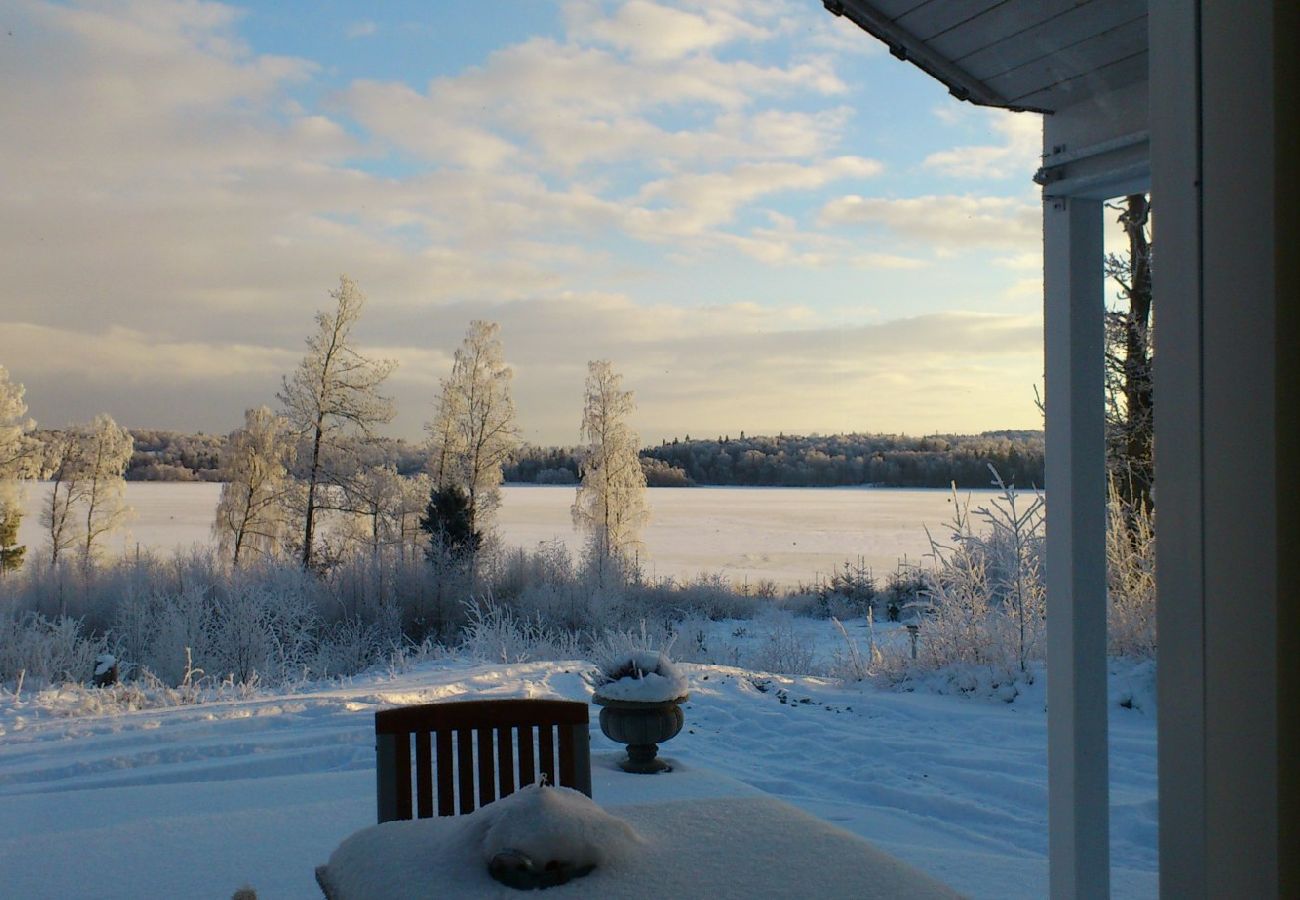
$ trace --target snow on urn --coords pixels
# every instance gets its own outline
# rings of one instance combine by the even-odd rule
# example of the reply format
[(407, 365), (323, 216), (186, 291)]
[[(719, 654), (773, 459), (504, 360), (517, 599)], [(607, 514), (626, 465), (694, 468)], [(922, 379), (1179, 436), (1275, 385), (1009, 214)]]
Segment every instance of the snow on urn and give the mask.
[(627, 772), (649, 774), (671, 770), (671, 766), (657, 758), (658, 744), (677, 736), (684, 724), (684, 715), (679, 705), (689, 697), (685, 675), (660, 651), (634, 650), (609, 660), (593, 674), (593, 702), (602, 707), (599, 720), (602, 732), (611, 740), (626, 744), (628, 757), (619, 764)]

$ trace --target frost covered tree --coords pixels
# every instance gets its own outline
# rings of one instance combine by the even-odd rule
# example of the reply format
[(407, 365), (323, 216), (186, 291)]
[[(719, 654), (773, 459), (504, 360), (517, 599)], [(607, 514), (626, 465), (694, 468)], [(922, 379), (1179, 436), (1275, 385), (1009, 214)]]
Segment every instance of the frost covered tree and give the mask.
[(83, 447), (81, 457), (83, 468), (81, 482), (80, 498), (84, 520), (82, 551), (83, 559), (88, 565), (96, 555), (96, 542), (122, 525), (130, 512), (124, 499), (125, 485), (124, 474), (133, 454), (134, 442), (129, 430), (120, 426), (107, 414), (101, 414), (86, 428), (79, 431)]
[(581, 480), (572, 510), (574, 523), (588, 535), (590, 554), (603, 582), (609, 564), (626, 565), (629, 551), (639, 542), (639, 534), (648, 517), (646, 502), (646, 480), (639, 458), (639, 437), (627, 421), (635, 408), (633, 393), (622, 389), (622, 376), (614, 372), (608, 360), (589, 361), (581, 433), (587, 443), (579, 462)]
[(16, 480), (12, 479), (0, 480), (0, 577), (20, 568), (26, 553), (26, 547), (18, 543), (18, 532), (23, 514), (21, 490)]
[(499, 505), (503, 466), (519, 441), (511, 392), (512, 370), (505, 364), (497, 324), (477, 320), (472, 322), (462, 345), (456, 351), (451, 374), (444, 380), (435, 417), (428, 427), (432, 439), (429, 467), (435, 493), (455, 486), (464, 492), (467, 502), (467, 524), (470, 532), (482, 533)]
[(278, 554), (283, 542), (287, 525), (285, 500), (288, 483), (287, 464), (292, 451), (286, 420), (276, 415), (267, 406), (246, 410), (244, 427), (231, 432), (221, 452), (220, 468), (224, 482), (217, 508), (213, 529), (221, 555), (229, 555), (235, 568), (251, 553), (270, 558)]
[(338, 449), (340, 440), (357, 433), (369, 439), (375, 426), (390, 421), (394, 412), (391, 400), (380, 395), (379, 388), (395, 367), (394, 361), (369, 359), (361, 354), (350, 344), (351, 334), (366, 298), (347, 275), (341, 276), (338, 290), (329, 292), (336, 305), (334, 310), (317, 312), (317, 331), (307, 339), (308, 351), (293, 374), (285, 377), (278, 396), (293, 430), (299, 435), (305, 448), (300, 467), (307, 487), (303, 515), (302, 562), (305, 569), (312, 567), (317, 525), (316, 516), (323, 505), (322, 492), (331, 479), (327, 464), (330, 449)]
[(28, 474), (26, 467), (32, 456), (33, 446), (25, 437), (34, 426), (34, 422), (26, 418), (27, 407), (24, 400), (24, 385), (10, 381), (9, 372), (0, 364), (0, 478), (17, 478)]
[(50, 483), (50, 490), (41, 510), (41, 523), (49, 542), (50, 566), (56, 566), (65, 551), (80, 548), (84, 563), (93, 562), (99, 541), (124, 523), (129, 511), (124, 501), (125, 482), (124, 474), (132, 456), (134, 443), (131, 434), (106, 414), (101, 414), (89, 425), (73, 426), (52, 434), (45, 442), (41, 473)]
[(77, 430), (71, 427), (59, 432), (55, 432), (45, 441), (41, 469), (42, 477), (48, 481), (50, 488), (41, 508), (41, 525), (49, 544), (49, 557), (51, 568), (56, 567), (62, 554), (79, 544), (78, 522), (75, 512), (75, 504), (79, 501), (84, 464), (82, 459), (83, 447)]
[(400, 543), (405, 481), (391, 464), (362, 467), (344, 483), (342, 508), (354, 516), (352, 539), (363, 546), (372, 559), (378, 560), (383, 550)]
[(25, 437), (34, 425), (26, 416), (27, 409), (24, 399), (24, 388), (22, 384), (11, 382), (7, 370), (0, 365), (0, 574), (17, 569), (21, 564), (26, 548), (17, 544), (17, 534), (23, 515), (22, 495), (16, 479), (35, 473), (32, 466), (34, 445)]

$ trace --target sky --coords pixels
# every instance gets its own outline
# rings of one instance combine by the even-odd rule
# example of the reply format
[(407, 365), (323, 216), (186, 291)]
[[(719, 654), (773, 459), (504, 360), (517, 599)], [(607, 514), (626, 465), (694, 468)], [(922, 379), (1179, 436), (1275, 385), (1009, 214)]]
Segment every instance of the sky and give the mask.
[(418, 440), (471, 319), (499, 321), (523, 439), (540, 445), (577, 443), (587, 360), (609, 358), (639, 402), (633, 423), (647, 444), (678, 436), (865, 431), (923, 433), (1042, 427), (1033, 392), (1042, 379), (1040, 197), (1031, 181), (1042, 141), (1038, 116), (981, 109), (950, 98), (943, 87), (815, 0), (501, 0), (497, 2), (288, 2), (231, 4), (144, 0), (57, 3), (5, 0), (0, 16), (0, 363), (26, 388), (30, 416), (52, 428), (107, 412), (128, 426), (226, 432), (242, 424), (244, 408), (270, 404), (344, 272), (368, 297), (353, 339), (367, 354), (399, 363), (386, 388), (399, 410), (386, 433)]

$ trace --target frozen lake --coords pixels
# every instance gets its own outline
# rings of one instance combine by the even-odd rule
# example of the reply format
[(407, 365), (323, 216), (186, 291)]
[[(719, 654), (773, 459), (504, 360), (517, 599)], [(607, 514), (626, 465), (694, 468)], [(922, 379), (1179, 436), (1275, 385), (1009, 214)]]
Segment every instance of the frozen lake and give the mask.
[[(916, 563), (929, 549), (924, 527), (928, 525), (938, 539), (947, 535), (942, 526), (952, 518), (952, 504), (948, 490), (884, 488), (749, 488), (700, 487), (651, 489), (648, 496), (652, 519), (643, 533), (641, 560), (648, 576), (688, 578), (702, 572), (718, 572), (738, 583), (770, 579), (783, 586), (809, 582), (859, 558), (881, 578), (893, 569), (902, 556)], [(125, 497), (135, 512), (127, 527), (107, 541), (110, 552), (134, 553), (136, 547), (167, 551), (211, 543), (211, 526), (220, 484), (128, 482)], [(561, 540), (577, 554), (582, 543), (569, 518), (575, 489), (562, 486), (506, 485), (497, 519), (498, 532), (505, 543), (534, 549), (540, 543)], [(45, 543), (39, 524), (39, 504), (49, 488), (44, 484), (27, 485), (26, 513), (19, 540), (35, 550)], [(989, 501), (994, 491), (970, 492), (972, 508)]]

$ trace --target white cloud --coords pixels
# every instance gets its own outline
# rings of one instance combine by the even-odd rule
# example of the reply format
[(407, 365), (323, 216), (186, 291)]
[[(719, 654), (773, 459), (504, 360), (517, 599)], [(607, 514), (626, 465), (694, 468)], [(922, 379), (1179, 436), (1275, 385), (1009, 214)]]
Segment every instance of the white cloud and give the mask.
[[(651, 182), (643, 186), (636, 199), (638, 205), (629, 212), (628, 225), (630, 231), (650, 237), (697, 235), (709, 228), (731, 221), (738, 208), (766, 195), (788, 191), (813, 189), (845, 178), (866, 179), (879, 175), (883, 168), (880, 162), (859, 157), (845, 156), (810, 165), (791, 163), (757, 163), (740, 165), (727, 172), (693, 173)], [(666, 208), (653, 208), (659, 202), (669, 203)]]
[(631, 0), (618, 6), (612, 15), (603, 15), (602, 3), (581, 0), (566, 5), (565, 14), (571, 36), (609, 45), (628, 52), (637, 58), (655, 61), (674, 60), (702, 50), (710, 50), (739, 39), (761, 41), (770, 36), (770, 31), (721, 8), (706, 8), (694, 13), (646, 0)]
[(909, 198), (881, 198), (847, 195), (828, 202), (821, 211), (820, 220), (825, 225), (863, 225), (876, 227), (934, 248), (952, 251), (976, 247), (1026, 248), (1041, 241), (1041, 212), (1038, 205), (1009, 197), (940, 196), (934, 195)]
[(923, 162), (924, 167), (947, 177), (973, 179), (1002, 179), (1013, 178), (1028, 179), (1038, 167), (1042, 149), (1042, 124), (1040, 116), (1030, 113), (1011, 113), (998, 111), (984, 114), (991, 117), (990, 125), (1002, 140), (998, 144), (963, 146), (930, 154)]
[[(340, 105), (378, 137), (432, 162), (494, 167), (512, 160), (508, 144), (534, 152), (539, 163), (568, 171), (590, 161), (639, 160), (714, 160), (802, 155), (832, 142), (849, 114), (844, 109), (816, 112), (754, 108), (757, 100), (801, 93), (828, 97), (846, 90), (827, 60), (811, 60), (782, 66), (760, 65), (743, 60), (725, 61), (701, 52), (673, 60), (632, 58), (583, 43), (534, 38), (491, 54), (483, 66), (433, 81), (423, 94), (402, 85), (360, 82), (341, 94)], [(700, 124), (676, 128), (659, 120), (667, 111), (708, 111)]]

